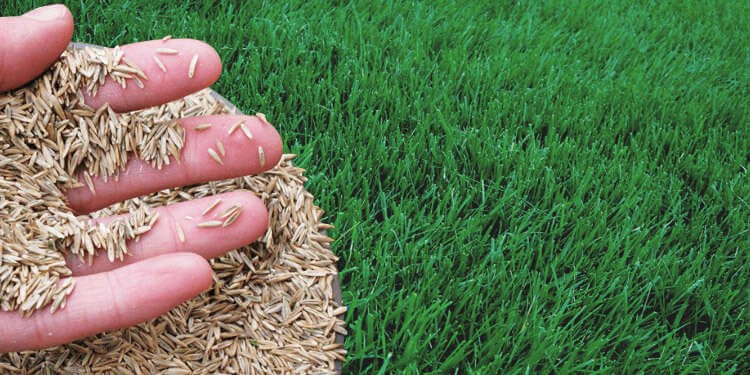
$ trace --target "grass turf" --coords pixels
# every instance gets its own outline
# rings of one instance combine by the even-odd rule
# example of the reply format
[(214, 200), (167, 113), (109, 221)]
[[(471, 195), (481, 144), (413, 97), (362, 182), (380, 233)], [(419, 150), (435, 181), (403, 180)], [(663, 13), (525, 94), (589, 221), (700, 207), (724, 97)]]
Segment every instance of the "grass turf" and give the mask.
[[(349, 325), (347, 373), (429, 372), (524, 373), (533, 372), (750, 372), (750, 182), (747, 170), (750, 162), (750, 3), (741, 1), (648, 1), (320, 2), (162, 1), (112, 0), (101, 6), (77, 1), (69, 3), (77, 22), (75, 40), (112, 45), (172, 35), (207, 40), (224, 59), (225, 72), (214, 88), (248, 112), (263, 111), (275, 123), (311, 179), (308, 186), (333, 222)], [(23, 0), (4, 4), (4, 14), (18, 14), (41, 2)]]

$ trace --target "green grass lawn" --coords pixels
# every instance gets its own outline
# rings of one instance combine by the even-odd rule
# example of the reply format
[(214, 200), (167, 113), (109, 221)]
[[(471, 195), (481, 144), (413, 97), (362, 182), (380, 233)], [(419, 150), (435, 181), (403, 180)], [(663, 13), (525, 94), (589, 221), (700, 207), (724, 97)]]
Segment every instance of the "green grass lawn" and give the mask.
[[(284, 2), (111, 0), (100, 6), (88, 1), (69, 1), (77, 22), (76, 40), (112, 46), (171, 35), (207, 40), (223, 58), (225, 72), (214, 88), (247, 112), (264, 111), (284, 136), (286, 151), (295, 153), (310, 178), (309, 187), (333, 224), (349, 325), (347, 373), (531, 373), (558, 372), (750, 373), (750, 34), (750, 1), (620, 1), (346, 2), (296, 1)], [(42, 2), (2, 0), (4, 14), (20, 13)]]

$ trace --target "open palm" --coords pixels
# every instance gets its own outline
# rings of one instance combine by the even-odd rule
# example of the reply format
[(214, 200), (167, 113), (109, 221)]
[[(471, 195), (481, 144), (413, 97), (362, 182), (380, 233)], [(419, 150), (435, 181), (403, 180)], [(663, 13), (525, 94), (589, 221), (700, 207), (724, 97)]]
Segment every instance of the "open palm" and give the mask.
[[(42, 348), (65, 343), (97, 333), (134, 325), (157, 316), (208, 288), (212, 281), (212, 270), (206, 260), (256, 240), (266, 230), (268, 215), (261, 201), (249, 192), (234, 192), (159, 208), (160, 218), (151, 230), (129, 246), (131, 255), (122, 262), (111, 263), (104, 257), (95, 258), (93, 264), (86, 264), (73, 257), (67, 259), (76, 281), (76, 289), (68, 298), (67, 307), (51, 315), (45, 308), (26, 318), (13, 311), (0, 311), (0, 352)], [(256, 116), (226, 116), (185, 117), (179, 121), (185, 129), (185, 140), (180, 163), (173, 163), (158, 170), (137, 159), (131, 159), (118, 181), (95, 179), (96, 195), (85, 187), (67, 191), (67, 198), (72, 209), (81, 214), (97, 210), (119, 201), (169, 188), (258, 173), (275, 165), (281, 157), (282, 145), (278, 132)], [(86, 104), (96, 108), (108, 103), (115, 111), (124, 112), (160, 105), (207, 87), (217, 80), (221, 72), (221, 62), (217, 53), (204, 42), (176, 38), (168, 41), (149, 41), (122, 46), (125, 56), (144, 70), (149, 77), (142, 88), (129, 84), (126, 89), (108, 80), (94, 97), (86, 97)], [(40, 74), (56, 60), (69, 43), (73, 29), (73, 19), (66, 7), (59, 5), (40, 8), (21, 16), (0, 18), (0, 35), (4, 36), (0, 48), (0, 93), (22, 86)], [(181, 241), (175, 230), (175, 221), (188, 216), (197, 216), (217, 198), (223, 199), (216, 211), (221, 211), (236, 204), (243, 205), (243, 213), (232, 226), (215, 231), (184, 226), (184, 235), (189, 241)], [(253, 133), (253, 144), (265, 149), (265, 162), (254, 152), (228, 153), (221, 166), (205, 151), (218, 139), (229, 149), (248, 149), (246, 137), (228, 134), (228, 128), (242, 119)], [(169, 48), (186, 52), (162, 60), (166, 70), (159, 67), (152, 58), (157, 48)], [(191, 59), (196, 53), (200, 58), (193, 79), (186, 79)], [(198, 136), (194, 126), (204, 123), (214, 124)]]

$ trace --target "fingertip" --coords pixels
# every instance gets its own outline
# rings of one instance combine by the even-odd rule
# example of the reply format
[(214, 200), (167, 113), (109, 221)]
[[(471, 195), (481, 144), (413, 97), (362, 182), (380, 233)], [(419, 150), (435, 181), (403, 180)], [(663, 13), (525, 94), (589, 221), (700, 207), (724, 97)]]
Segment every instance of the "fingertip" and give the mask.
[(38, 21), (46, 22), (61, 19), (70, 14), (70, 12), (65, 5), (61, 4), (54, 4), (36, 8), (22, 15), (22, 17), (32, 19)]
[[(244, 190), (238, 190), (169, 206), (172, 216), (183, 229), (185, 241), (181, 246), (181, 251), (187, 251), (199, 254), (207, 259), (220, 256), (229, 251), (247, 245), (257, 240), (265, 233), (268, 226), (268, 211), (263, 201), (250, 191)], [(228, 222), (235, 211), (237, 215), (232, 221), (225, 225), (217, 228), (203, 228), (198, 225), (202, 222), (215, 221)]]
[[(208, 262), (202, 257), (193, 253), (176, 252), (156, 256), (127, 265), (109, 272), (119, 279), (118, 286), (128, 286), (119, 289), (126, 290), (132, 286), (131, 294), (139, 298), (129, 298), (134, 302), (128, 305), (136, 310), (141, 306), (148, 304), (155, 307), (160, 306), (155, 311), (160, 314), (182, 302), (192, 298), (209, 288), (212, 282), (212, 270)], [(145, 293), (139, 293), (137, 289), (142, 288), (134, 280), (160, 286), (161, 290), (157, 292)], [(143, 319), (155, 315), (153, 311), (143, 315)], [(128, 311), (135, 316), (141, 313)], [(88, 278), (93, 276), (83, 276)]]
[(275, 127), (270, 125), (265, 125), (264, 127), (268, 133), (268, 141), (269, 149), (266, 153), (267, 163), (266, 168), (268, 169), (272, 168), (278, 164), (283, 154), (283, 143), (281, 135)]
[(71, 12), (63, 5), (51, 5), (35, 9), (19, 17), (0, 18), (0, 34), (3, 40), (0, 44), (0, 54), (4, 59), (0, 65), (0, 92), (22, 86), (35, 78), (42, 73), (59, 58), (60, 54), (67, 48), (73, 34), (74, 23)]
[(192, 285), (189, 291), (188, 299), (209, 288), (212, 284), (213, 280), (212, 278), (213, 274), (212, 268), (205, 258), (197, 254), (189, 252), (178, 252), (155, 257), (156, 261), (164, 262), (164, 265), (168, 271), (173, 273), (177, 277), (186, 279), (186, 284)]
[(217, 81), (223, 70), (223, 65), (221, 57), (213, 47), (207, 43), (202, 41), (191, 39), (187, 39), (197, 44), (202, 52), (202, 57), (205, 62), (207, 81), (210, 81), (209, 85), (211, 85)]
[(241, 220), (238, 224), (247, 229), (246, 233), (245, 242), (250, 243), (256, 241), (265, 233), (268, 227), (269, 217), (267, 208), (261, 199), (251, 192), (246, 190), (244, 191), (238, 191), (231, 193), (237, 196), (237, 200), (244, 208), (244, 210), (249, 214)]

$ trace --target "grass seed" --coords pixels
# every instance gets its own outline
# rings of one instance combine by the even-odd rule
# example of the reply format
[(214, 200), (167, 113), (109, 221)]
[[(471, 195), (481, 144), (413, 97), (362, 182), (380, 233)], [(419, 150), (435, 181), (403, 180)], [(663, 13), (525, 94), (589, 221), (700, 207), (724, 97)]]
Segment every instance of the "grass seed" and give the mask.
[(208, 153), (212, 159), (221, 165), (224, 165), (223, 161), (220, 157), (216, 152), (216, 151), (211, 148), (209, 148), (208, 151)]
[(245, 136), (250, 140), (254, 139), (253, 138), (253, 135), (250, 130), (246, 127), (244, 123), (241, 123), (240, 127)]
[(244, 122), (242, 121), (238, 121), (231, 126), (228, 132), (229, 135), (233, 134), (234, 131), (240, 127), (244, 127)]
[(197, 227), (204, 228), (220, 227), (223, 223), (222, 221), (216, 220), (212, 220), (203, 222), (197, 224)]
[(158, 57), (157, 55), (153, 55), (152, 57), (155, 62), (160, 69), (161, 70), (165, 73), (167, 73), (167, 69), (165, 65), (163, 63)]
[(181, 243), (184, 243), (185, 241), (185, 235), (181, 226), (177, 221), (176, 224), (176, 231), (178, 235), (178, 237)]
[(192, 79), (193, 78), (195, 73), (196, 65), (197, 64), (199, 55), (195, 53), (191, 60), (189, 66), (188, 77)]
[(168, 55), (175, 55), (179, 54), (179, 51), (171, 48), (158, 47), (160, 48), (156, 48), (156, 52), (159, 54)]
[(233, 213), (226, 218), (222, 225), (223, 227), (227, 227), (233, 223), (239, 216), (240, 215), (242, 210), (241, 211), (241, 208), (233, 211)]
[[(13, 193), (5, 196), (3, 212), (15, 212), (0, 220), (2, 260), (24, 257), (26, 266), (6, 261), (0, 262), (0, 302), (5, 310), (16, 310), (26, 317), (45, 305), (53, 312), (66, 308), (67, 298), (76, 285), (60, 249), (91, 263), (98, 252), (112, 260), (123, 260), (129, 252), (127, 245), (150, 231), (160, 217), (153, 207), (239, 190), (250, 190), (261, 198), (269, 211), (269, 228), (259, 241), (211, 260), (216, 280), (213, 293), (204, 293), (155, 319), (133, 327), (85, 338), (73, 343), (44, 350), (0, 354), (0, 368), (9, 373), (42, 372), (49, 363), (60, 369), (78, 369), (87, 373), (188, 373), (198, 367), (206, 372), (272, 373), (280, 368), (301, 372), (328, 373), (347, 352), (339, 345), (333, 345), (339, 332), (346, 332), (342, 320), (329, 314), (341, 306), (333, 298), (331, 282), (336, 260), (327, 243), (321, 241), (322, 211), (314, 205), (313, 197), (304, 189), (302, 171), (291, 163), (292, 155), (285, 155), (270, 173), (164, 190), (112, 205), (92, 214), (90, 218), (78, 217), (66, 206), (64, 190), (89, 184), (81, 174), (116, 179), (132, 155), (159, 169), (173, 158), (177, 159), (184, 144), (184, 130), (177, 120), (192, 116), (234, 114), (206, 90), (162, 106), (118, 114), (107, 106), (93, 110), (80, 101), (78, 86), (93, 96), (107, 77), (123, 87), (139, 76), (133, 68), (117, 61), (123, 57), (121, 48), (105, 49), (66, 50), (49, 71), (21, 89), (0, 94), (0, 138), (14, 139), (0, 155), (0, 191), (9, 182)], [(197, 225), (208, 228), (234, 225), (242, 208), (236, 204), (221, 213), (221, 220), (209, 220)], [(96, 223), (95, 218), (126, 214), (106, 224)], [(75, 65), (90, 75), (73, 74), (68, 65)], [(31, 210), (28, 203), (44, 201), (42, 209)], [(12, 113), (12, 122), (3, 122), (2, 114)], [(175, 222), (175, 231), (184, 235), (181, 224)], [(39, 225), (54, 221), (60, 225), (53, 227)], [(53, 124), (56, 134), (48, 131)]]
[(260, 166), (262, 167), (264, 166), (266, 161), (265, 158), (265, 154), (263, 149), (262, 146), (258, 146), (258, 154)]
[(94, 183), (88, 171), (84, 171), (83, 175), (88, 188), (92, 194), (92, 195), (96, 195), (96, 191), (95, 188)]
[(223, 201), (221, 200), (223, 199), (219, 198), (215, 200), (201, 212), (201, 216), (204, 216), (214, 209), (216, 207)]
[(217, 149), (222, 157), (226, 156), (226, 151), (222, 142), (218, 139), (217, 138), (216, 143)]

